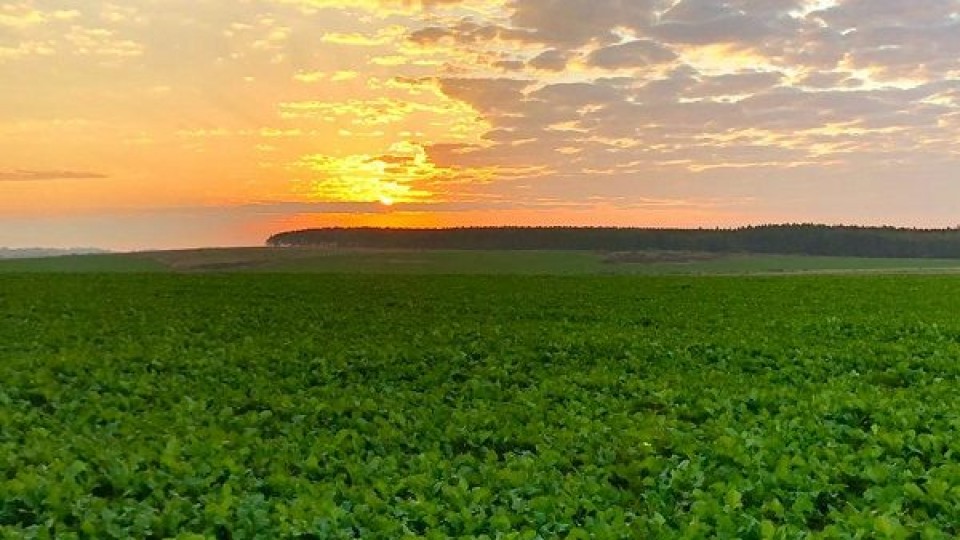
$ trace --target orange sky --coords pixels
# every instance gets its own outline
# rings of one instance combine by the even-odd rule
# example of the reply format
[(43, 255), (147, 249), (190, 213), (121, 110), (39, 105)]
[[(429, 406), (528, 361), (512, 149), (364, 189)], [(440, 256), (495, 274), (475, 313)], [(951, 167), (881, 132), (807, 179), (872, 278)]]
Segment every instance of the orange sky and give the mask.
[(680, 1), (551, 0), (495, 1), (290, 0), (85, 2), (14, 0), (0, 7), (0, 246), (98, 246), (118, 249), (259, 244), (270, 234), (291, 227), (352, 225), (411, 226), (546, 224), (695, 227), (793, 221), (934, 226), (956, 225), (960, 187), (955, 180), (960, 125), (960, 1), (921, 0), (920, 5), (862, 0)]

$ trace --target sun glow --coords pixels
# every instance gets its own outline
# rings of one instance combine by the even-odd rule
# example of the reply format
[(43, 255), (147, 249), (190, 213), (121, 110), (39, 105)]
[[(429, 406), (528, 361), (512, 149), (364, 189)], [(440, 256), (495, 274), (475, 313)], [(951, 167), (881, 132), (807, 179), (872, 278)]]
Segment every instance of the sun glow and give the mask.
[(318, 155), (309, 156), (301, 160), (300, 166), (308, 170), (314, 178), (309, 181), (309, 197), (316, 200), (359, 202), (378, 202), (388, 207), (398, 202), (410, 202), (434, 198), (433, 190), (427, 189), (429, 183), (444, 176), (449, 176), (452, 172), (431, 162), (422, 145), (406, 142), (393, 144), (382, 155), (357, 154), (341, 157)]
[(680, 51), (680, 55), (687, 64), (695, 68), (698, 72), (712, 76), (737, 73), (743, 71), (773, 71), (777, 68), (771, 64), (767, 58), (746, 48), (739, 48), (729, 44), (712, 44), (700, 46), (689, 47)]

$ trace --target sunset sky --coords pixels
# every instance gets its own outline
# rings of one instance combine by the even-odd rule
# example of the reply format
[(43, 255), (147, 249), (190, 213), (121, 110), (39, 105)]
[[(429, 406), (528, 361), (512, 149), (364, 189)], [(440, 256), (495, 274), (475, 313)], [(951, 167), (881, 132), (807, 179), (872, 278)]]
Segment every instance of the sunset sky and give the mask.
[(955, 226), (960, 224), (960, 0), (503, 0), (221, 0), (131, 0), (115, 1), (8, 0), (0, 3), (0, 246), (92, 246), (119, 249), (261, 244), (271, 232), (315, 226), (589, 225), (706, 227), (782, 222)]

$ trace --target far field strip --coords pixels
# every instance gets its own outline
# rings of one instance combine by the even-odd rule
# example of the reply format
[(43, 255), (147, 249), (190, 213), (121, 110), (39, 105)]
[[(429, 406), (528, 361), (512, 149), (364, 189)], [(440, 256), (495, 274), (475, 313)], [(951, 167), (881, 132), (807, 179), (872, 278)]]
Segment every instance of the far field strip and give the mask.
[(948, 274), (960, 272), (960, 259), (926, 259), (830, 257), (798, 255), (737, 254), (664, 251), (633, 252), (464, 250), (400, 250), (248, 247), (176, 250), (129, 253), (78, 255), (33, 259), (0, 260), (0, 273), (99, 273), (210, 273), (265, 273), (485, 275), (772, 275), (817, 274)]

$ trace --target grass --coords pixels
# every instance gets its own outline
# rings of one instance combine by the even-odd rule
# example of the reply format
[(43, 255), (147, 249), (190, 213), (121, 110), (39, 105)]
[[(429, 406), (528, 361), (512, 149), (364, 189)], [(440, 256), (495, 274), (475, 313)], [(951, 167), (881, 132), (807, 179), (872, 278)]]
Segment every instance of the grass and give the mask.
[(565, 251), (484, 251), (332, 250), (301, 248), (250, 248), (240, 249), (158, 252), (146, 255), (165, 264), (171, 269), (183, 271), (212, 271), (306, 273), (450, 274), (583, 274), (596, 273), (601, 269), (599, 257), (589, 252)]
[(122, 254), (71, 256), (41, 259), (0, 261), (0, 272), (235, 272), (383, 274), (590, 275), (621, 274), (642, 275), (822, 273), (919, 273), (960, 271), (960, 259), (894, 259), (776, 255), (720, 255), (646, 252), (638, 262), (625, 262), (629, 257), (582, 251), (491, 251), (331, 250), (307, 248), (224, 248), (219, 249), (180, 250)]
[(6, 274), (0, 282), (0, 537), (19, 538), (708, 538), (954, 538), (960, 533), (959, 407), (954, 393), (960, 378), (959, 280), (951, 276), (803, 276), (759, 277), (292, 275), (232, 274), (198, 275)]
[(734, 274), (821, 273), (869, 273), (873, 272), (890, 273), (956, 272), (960, 270), (960, 259), (919, 259), (883, 258), (830, 257), (795, 255), (731, 255), (685, 263), (642, 263), (632, 268), (634, 272), (644, 274)]
[(169, 267), (163, 263), (152, 258), (133, 255), (109, 254), (91, 254), (87, 255), (74, 255), (28, 259), (14, 259), (0, 260), (0, 273), (125, 273), (164, 272), (169, 271)]

